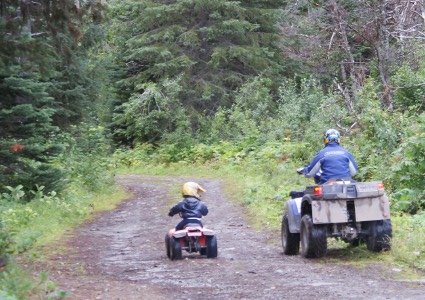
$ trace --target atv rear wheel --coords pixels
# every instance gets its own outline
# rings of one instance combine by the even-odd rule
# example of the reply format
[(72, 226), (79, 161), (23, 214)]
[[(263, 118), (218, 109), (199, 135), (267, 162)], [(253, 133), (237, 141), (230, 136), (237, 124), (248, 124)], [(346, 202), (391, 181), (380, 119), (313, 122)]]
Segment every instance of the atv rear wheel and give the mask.
[(392, 224), (390, 219), (384, 219), (386, 220), (381, 220), (369, 222), (368, 228), (369, 230), (369, 234), (366, 241), (367, 243), (367, 249), (373, 252), (377, 252), (389, 250), (392, 248), (390, 243), (392, 236)]
[(213, 236), (207, 236), (206, 246), (207, 246), (206, 250), (206, 254), (207, 258), (216, 258), (218, 254), (217, 245), (217, 239), (215, 235)]
[(170, 258), (170, 238), (168, 234), (168, 232), (165, 236), (165, 245), (167, 257)]
[(286, 255), (296, 255), (299, 253), (300, 243), (300, 234), (298, 233), (291, 233), (289, 230), (288, 214), (284, 214), (282, 221), (281, 228), (281, 238), (282, 242), (283, 252)]
[(322, 257), (326, 254), (327, 248), (327, 234), (325, 225), (314, 225), (310, 215), (307, 214), (302, 217), (301, 222), (300, 234), (301, 244), (301, 253), (303, 257), (310, 258), (317, 258)]
[(170, 259), (173, 260), (178, 260), (182, 258), (182, 250), (181, 246), (180, 239), (173, 237), (171, 238), (170, 239)]

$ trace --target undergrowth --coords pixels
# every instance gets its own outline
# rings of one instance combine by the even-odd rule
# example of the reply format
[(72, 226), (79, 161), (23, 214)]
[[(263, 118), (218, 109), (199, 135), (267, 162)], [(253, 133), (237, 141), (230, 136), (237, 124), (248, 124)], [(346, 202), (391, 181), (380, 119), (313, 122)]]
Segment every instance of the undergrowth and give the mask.
[(46, 294), (48, 299), (65, 299), (69, 294), (61, 290), (50, 280), (47, 272), (41, 272), (38, 279), (31, 278), (15, 261), (15, 257), (19, 257), (20, 261), (25, 261), (29, 262), (42, 259), (49, 254), (44, 246), (58, 240), (64, 241), (66, 237), (64, 235), (89, 218), (93, 212), (111, 209), (128, 195), (113, 186), (101, 193), (94, 193), (75, 191), (63, 197), (58, 196), (52, 193), (46, 195), (41, 192), (29, 203), (22, 204), (14, 202), (10, 203), (2, 203), (3, 208), (0, 212), (3, 236), (2, 241), (6, 236), (9, 241), (7, 248), (3, 250), (3, 256), (7, 263), (0, 273), (0, 299), (28, 299), (28, 295), (32, 295), (38, 299), (45, 299)]

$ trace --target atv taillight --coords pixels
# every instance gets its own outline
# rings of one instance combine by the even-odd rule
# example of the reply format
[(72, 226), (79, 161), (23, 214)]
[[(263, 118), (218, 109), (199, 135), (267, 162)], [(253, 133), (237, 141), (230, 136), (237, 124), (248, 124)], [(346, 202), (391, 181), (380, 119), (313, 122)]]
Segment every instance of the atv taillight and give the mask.
[(382, 189), (383, 191), (384, 187), (384, 183), (383, 182), (379, 182), (378, 185), (378, 189)]
[(322, 186), (315, 186), (314, 189), (314, 195), (317, 196), (322, 196), (323, 192), (323, 190)]

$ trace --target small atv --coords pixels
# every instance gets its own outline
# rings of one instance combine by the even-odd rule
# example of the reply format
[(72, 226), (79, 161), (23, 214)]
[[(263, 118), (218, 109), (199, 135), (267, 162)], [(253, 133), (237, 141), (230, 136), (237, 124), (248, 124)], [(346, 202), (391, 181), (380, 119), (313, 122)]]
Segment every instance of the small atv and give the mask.
[(214, 231), (201, 226), (198, 224), (194, 224), (188, 223), (183, 230), (176, 231), (175, 228), (169, 230), (169, 231), (165, 236), (165, 245), (167, 257), (173, 260), (182, 259), (182, 250), (185, 250), (190, 253), (198, 252), (202, 255), (206, 255), (207, 258), (216, 258), (218, 254), (217, 247), (217, 240)]
[(286, 203), (286, 211), (283, 215), (281, 229), (281, 236), (284, 255), (298, 255), (301, 246), (301, 255), (306, 258), (323, 257), (327, 251), (327, 237), (341, 238), (340, 239), (355, 246), (362, 242), (366, 243), (368, 250), (375, 252), (391, 249), (390, 243), (392, 236), (392, 226), (390, 218), (390, 209), (389, 200), (385, 193), (383, 183), (378, 181), (370, 182), (359, 182), (349, 179), (340, 179), (327, 182), (321, 185), (307, 186), (304, 191), (290, 191), (291, 198)]

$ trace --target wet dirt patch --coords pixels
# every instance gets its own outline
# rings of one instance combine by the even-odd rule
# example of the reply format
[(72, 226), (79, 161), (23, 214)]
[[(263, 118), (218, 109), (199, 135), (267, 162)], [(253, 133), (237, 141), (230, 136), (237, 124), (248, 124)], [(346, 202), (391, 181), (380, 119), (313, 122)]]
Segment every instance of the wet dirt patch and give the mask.
[(391, 270), (383, 264), (375, 264), (361, 268), (349, 267), (333, 263), (326, 259), (309, 260), (298, 256), (286, 256), (282, 254), (279, 232), (253, 230), (246, 221), (243, 207), (228, 200), (224, 195), (220, 181), (203, 179), (198, 181), (207, 191), (203, 198), (210, 212), (203, 220), (204, 225), (214, 230), (218, 240), (218, 258), (211, 259), (195, 254), (183, 253), (183, 260), (171, 261), (166, 256), (164, 238), (167, 231), (178, 223), (179, 217), (167, 217), (168, 209), (180, 199), (178, 195), (170, 201), (170, 190), (185, 183), (181, 178), (152, 178), (133, 175), (116, 177), (118, 184), (123, 185), (133, 196), (121, 204), (114, 210), (97, 215), (92, 221), (75, 230), (66, 244), (67, 254), (53, 255), (48, 259), (51, 277), (62, 289), (72, 293), (69, 299), (203, 299), (317, 299), (423, 299), (425, 284), (421, 281), (402, 282), (391, 278)]

